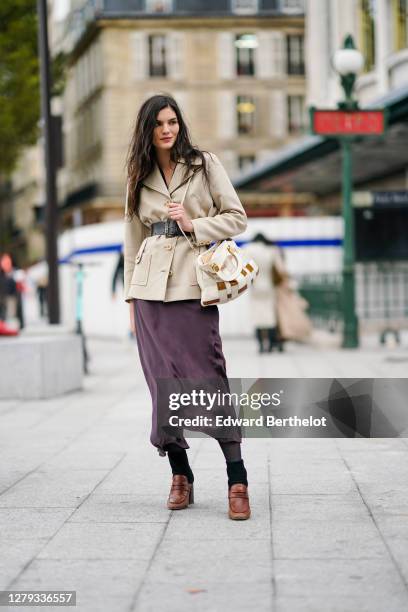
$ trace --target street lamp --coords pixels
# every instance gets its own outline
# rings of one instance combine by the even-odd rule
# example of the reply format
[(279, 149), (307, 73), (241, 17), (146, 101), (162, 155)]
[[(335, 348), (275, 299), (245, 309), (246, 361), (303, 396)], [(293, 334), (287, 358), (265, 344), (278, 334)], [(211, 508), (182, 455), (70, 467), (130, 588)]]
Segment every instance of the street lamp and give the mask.
[(352, 36), (348, 35), (345, 39), (343, 48), (336, 51), (333, 58), (333, 64), (334, 68), (341, 78), (341, 84), (345, 93), (345, 101), (339, 103), (338, 107), (343, 109), (354, 110), (358, 108), (358, 103), (352, 96), (357, 74), (362, 70), (364, 63), (364, 59), (361, 53), (355, 48)]
[(359, 343), (358, 332), (358, 323), (355, 311), (354, 246), (354, 222), (352, 204), (352, 172), (351, 145), (356, 136), (364, 137), (385, 135), (389, 115), (386, 109), (359, 109), (358, 102), (353, 96), (354, 86), (358, 72), (362, 69), (364, 62), (363, 56), (355, 47), (352, 35), (346, 35), (343, 47), (334, 54), (332, 64), (335, 71), (339, 74), (344, 93), (344, 100), (339, 102), (336, 109), (329, 109), (310, 107), (311, 130), (313, 134), (338, 139), (342, 152), (342, 212), (344, 224), (343, 257), (343, 281), (342, 288), (344, 329), (342, 347), (347, 348), (357, 348)]
[[(344, 321), (343, 348), (355, 348), (359, 346), (358, 329), (358, 322), (355, 310), (355, 286), (354, 263), (355, 258), (354, 247), (354, 222), (352, 206), (352, 154), (351, 147), (354, 136), (344, 135), (340, 137), (342, 153), (342, 207), (344, 226), (343, 255), (343, 281), (342, 285), (343, 297)], [(341, 83), (345, 96), (344, 101), (338, 102), (338, 108), (347, 111), (358, 111), (358, 101), (352, 96), (357, 75), (363, 67), (364, 59), (361, 53), (356, 49), (351, 35), (347, 35), (342, 48), (336, 51), (333, 58), (333, 65), (340, 78)]]

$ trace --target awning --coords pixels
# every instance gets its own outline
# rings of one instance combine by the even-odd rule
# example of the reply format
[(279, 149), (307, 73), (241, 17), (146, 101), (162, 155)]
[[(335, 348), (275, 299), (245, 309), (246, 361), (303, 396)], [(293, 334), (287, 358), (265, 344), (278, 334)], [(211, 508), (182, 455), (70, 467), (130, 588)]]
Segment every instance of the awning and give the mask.
[[(248, 191), (261, 193), (276, 192), (306, 192), (321, 196), (341, 191), (341, 154), (338, 141), (332, 138), (309, 135), (281, 149), (266, 159), (256, 164), (234, 181), (234, 186), (242, 192)], [(367, 106), (367, 108), (389, 108), (389, 122), (386, 135), (378, 137), (357, 137), (353, 144), (353, 187), (389, 176), (405, 169), (408, 165), (408, 84), (387, 94)]]

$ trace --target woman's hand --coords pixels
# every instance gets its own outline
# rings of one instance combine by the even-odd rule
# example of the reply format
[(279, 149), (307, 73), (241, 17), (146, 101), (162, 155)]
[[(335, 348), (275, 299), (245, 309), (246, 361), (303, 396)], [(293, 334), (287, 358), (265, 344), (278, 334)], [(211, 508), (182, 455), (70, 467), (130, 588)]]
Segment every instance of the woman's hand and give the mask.
[(168, 202), (169, 218), (176, 221), (181, 229), (186, 232), (193, 232), (194, 228), (192, 223), (190, 219), (187, 215), (182, 204), (177, 202)]

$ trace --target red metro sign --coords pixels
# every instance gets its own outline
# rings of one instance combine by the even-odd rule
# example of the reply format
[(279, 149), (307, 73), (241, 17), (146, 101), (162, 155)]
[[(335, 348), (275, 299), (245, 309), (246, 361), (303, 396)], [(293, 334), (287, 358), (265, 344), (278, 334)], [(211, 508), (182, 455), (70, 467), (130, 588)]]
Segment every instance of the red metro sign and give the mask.
[(380, 135), (384, 134), (386, 126), (386, 119), (384, 110), (358, 110), (354, 111), (334, 110), (322, 110), (311, 108), (311, 121), (312, 131), (314, 134), (330, 136), (355, 135)]

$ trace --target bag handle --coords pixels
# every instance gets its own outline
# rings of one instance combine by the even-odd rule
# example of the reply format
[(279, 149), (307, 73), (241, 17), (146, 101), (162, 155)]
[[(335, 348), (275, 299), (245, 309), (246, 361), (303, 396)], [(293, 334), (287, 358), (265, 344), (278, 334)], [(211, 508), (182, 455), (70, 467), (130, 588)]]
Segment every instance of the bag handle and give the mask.
[[(194, 172), (189, 178), (187, 182), (187, 185), (181, 201), (181, 205), (183, 206), (191, 180), (194, 175)], [(190, 247), (194, 252), (195, 250), (195, 249), (192, 243), (185, 233), (183, 229), (182, 229), (179, 224), (179, 227), (182, 233), (186, 239)]]

